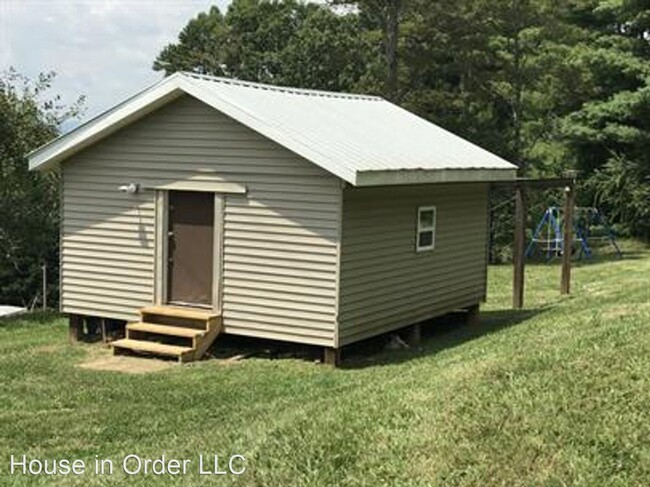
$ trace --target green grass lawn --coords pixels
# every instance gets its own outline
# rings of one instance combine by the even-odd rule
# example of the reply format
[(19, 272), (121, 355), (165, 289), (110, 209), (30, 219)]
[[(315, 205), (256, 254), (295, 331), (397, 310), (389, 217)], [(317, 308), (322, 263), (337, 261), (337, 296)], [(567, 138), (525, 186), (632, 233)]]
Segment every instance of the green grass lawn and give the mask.
[[(307, 360), (251, 358), (230, 364), (213, 359), (143, 375), (86, 370), (76, 366), (90, 355), (108, 354), (100, 345), (68, 345), (64, 319), (46, 316), (0, 322), (0, 484), (52, 483), (103, 485), (125, 480), (119, 461), (128, 454), (193, 460), (192, 475), (177, 478), (136, 475), (128, 479), (137, 484), (170, 483), (181, 485), (215, 483), (215, 477), (195, 475), (198, 455), (245, 455), (247, 470), (241, 477), (218, 477), (217, 482), (247, 485), (529, 485), (650, 486), (650, 251), (637, 245), (625, 260), (609, 260), (580, 265), (574, 270), (573, 293), (568, 299), (559, 297), (559, 263), (527, 267), (527, 309), (510, 312), (511, 268), (490, 268), (489, 298), (480, 327), (427, 334), (422, 349), (349, 356), (344, 368), (336, 370)], [(50, 477), (8, 476), (10, 454), (41, 458), (82, 458), (90, 466), (96, 456), (115, 460), (114, 476)]]

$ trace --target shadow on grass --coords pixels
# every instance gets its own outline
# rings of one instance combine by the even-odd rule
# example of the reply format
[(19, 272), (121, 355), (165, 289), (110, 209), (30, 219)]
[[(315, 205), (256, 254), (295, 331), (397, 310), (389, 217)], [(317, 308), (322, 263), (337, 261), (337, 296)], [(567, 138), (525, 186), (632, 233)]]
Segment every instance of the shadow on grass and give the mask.
[[(480, 323), (472, 325), (466, 323), (466, 317), (463, 312), (453, 313), (421, 323), (421, 345), (416, 348), (411, 347), (400, 350), (386, 350), (390, 342), (389, 334), (380, 336), (351, 345), (345, 349), (345, 357), (341, 367), (345, 369), (353, 369), (395, 364), (415, 359), (424, 356), (434, 355), (441, 351), (455, 347), (487, 335), (512, 327), (546, 311), (549, 307), (540, 307), (535, 309), (515, 310), (510, 309), (480, 312)], [(404, 338), (408, 336), (409, 330), (405, 329), (394, 332)]]
[(206, 358), (219, 360), (229, 362), (235, 362), (251, 358), (268, 359), (268, 360), (289, 359), (300, 360), (312, 362), (320, 361), (322, 357), (322, 347), (311, 346), (302, 344), (278, 341), (260, 338), (249, 337), (230, 335), (225, 334), (218, 337), (206, 354)]
[[(343, 349), (341, 369), (355, 369), (401, 363), (457, 346), (475, 339), (516, 325), (547, 310), (546, 306), (534, 309), (485, 311), (481, 313), (480, 323), (476, 325), (466, 325), (466, 314), (462, 312), (452, 313), (421, 323), (421, 347), (389, 350), (390, 344), (395, 341), (395, 335), (400, 336), (405, 342), (410, 331), (410, 327), (377, 336), (348, 346)], [(323, 347), (318, 347), (263, 339), (223, 335), (218, 338), (207, 354), (207, 358), (230, 362), (235, 362), (252, 358), (272, 360), (285, 359), (319, 362), (322, 360)]]

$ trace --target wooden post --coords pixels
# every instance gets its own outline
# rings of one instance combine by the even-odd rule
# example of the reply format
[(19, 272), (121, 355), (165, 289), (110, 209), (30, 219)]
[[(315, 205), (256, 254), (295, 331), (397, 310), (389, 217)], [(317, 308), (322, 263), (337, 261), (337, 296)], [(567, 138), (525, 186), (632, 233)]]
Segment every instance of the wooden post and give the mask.
[(106, 318), (100, 318), (102, 340), (103, 344), (108, 342)]
[(69, 339), (71, 343), (76, 343), (82, 338), (83, 334), (83, 318), (81, 315), (71, 314), (69, 316)]
[(514, 271), (513, 274), (513, 308), (519, 309), (523, 307), (524, 299), (524, 282), (525, 260), (524, 252), (525, 246), (525, 231), (526, 209), (526, 197), (523, 185), (518, 184), (515, 189), (515, 198), (516, 202), (515, 213), (515, 232), (514, 237), (513, 260)]
[(479, 304), (477, 304), (467, 308), (467, 313), (466, 322), (468, 326), (476, 326), (480, 323), (480, 319)]
[(575, 202), (575, 193), (573, 185), (570, 185), (565, 188), (565, 199), (563, 213), (563, 248), (562, 261), (561, 284), (561, 294), (566, 295), (570, 293), (571, 275), (571, 263), (573, 239), (573, 214)]
[(324, 357), (323, 362), (328, 365), (335, 367), (335, 368), (339, 366), (340, 362), (340, 348), (324, 347)]
[(421, 326), (419, 323), (413, 325), (409, 328), (408, 341), (408, 345), (412, 348), (416, 348), (420, 347), (421, 343)]
[(42, 263), (42, 291), (43, 295), (42, 306), (43, 310), (47, 310), (47, 267), (46, 263)]

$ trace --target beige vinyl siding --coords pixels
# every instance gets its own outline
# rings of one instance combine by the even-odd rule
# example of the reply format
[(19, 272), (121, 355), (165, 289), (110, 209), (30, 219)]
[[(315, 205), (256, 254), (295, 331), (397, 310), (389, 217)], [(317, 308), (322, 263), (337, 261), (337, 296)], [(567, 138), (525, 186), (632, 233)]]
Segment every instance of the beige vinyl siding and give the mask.
[(62, 310), (66, 312), (130, 320), (136, 318), (138, 309), (154, 301), (155, 223), (155, 192), (148, 188), (132, 196), (117, 191), (118, 186), (135, 182), (146, 188), (180, 181), (237, 183), (246, 186), (246, 195), (224, 195), (223, 316), (225, 331), (229, 333), (332, 346), (334, 342), (336, 317), (338, 246), (341, 205), (341, 185), (338, 179), (316, 166), (189, 96), (185, 96), (73, 157), (63, 163)]
[[(344, 192), (340, 280), (339, 327), (340, 345), (392, 330), (460, 308), (478, 303), (484, 297), (486, 281), (487, 198), (488, 189), (486, 184), (460, 185), (450, 184), (372, 188), (348, 188)], [(419, 206), (437, 206), (435, 249), (416, 253), (417, 212)]]

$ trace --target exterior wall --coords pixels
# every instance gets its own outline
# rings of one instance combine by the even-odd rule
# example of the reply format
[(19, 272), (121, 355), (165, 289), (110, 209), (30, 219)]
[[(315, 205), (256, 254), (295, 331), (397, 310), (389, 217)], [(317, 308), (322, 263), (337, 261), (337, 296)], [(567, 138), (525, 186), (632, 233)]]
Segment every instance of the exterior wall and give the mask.
[[(488, 188), (486, 184), (450, 184), (365, 188), (347, 188), (344, 192), (340, 279), (339, 324), (339, 342), (341, 346), (361, 339), (392, 330), (460, 308), (478, 303), (485, 296), (487, 255), (487, 218)], [(416, 253), (417, 207), (432, 205), (437, 207), (435, 250)]]
[[(155, 191), (146, 188), (179, 181), (239, 183), (247, 187), (247, 195), (224, 195), (224, 217), (222, 295), (224, 330), (229, 333), (332, 346), (335, 338), (338, 262), (342, 191), (340, 181), (323, 170), (189, 96), (185, 96), (63, 162), (62, 287), (62, 311), (66, 312), (129, 320), (136, 318), (138, 309), (154, 302), (155, 232)], [(135, 181), (145, 189), (134, 196), (119, 192), (117, 187)]]

